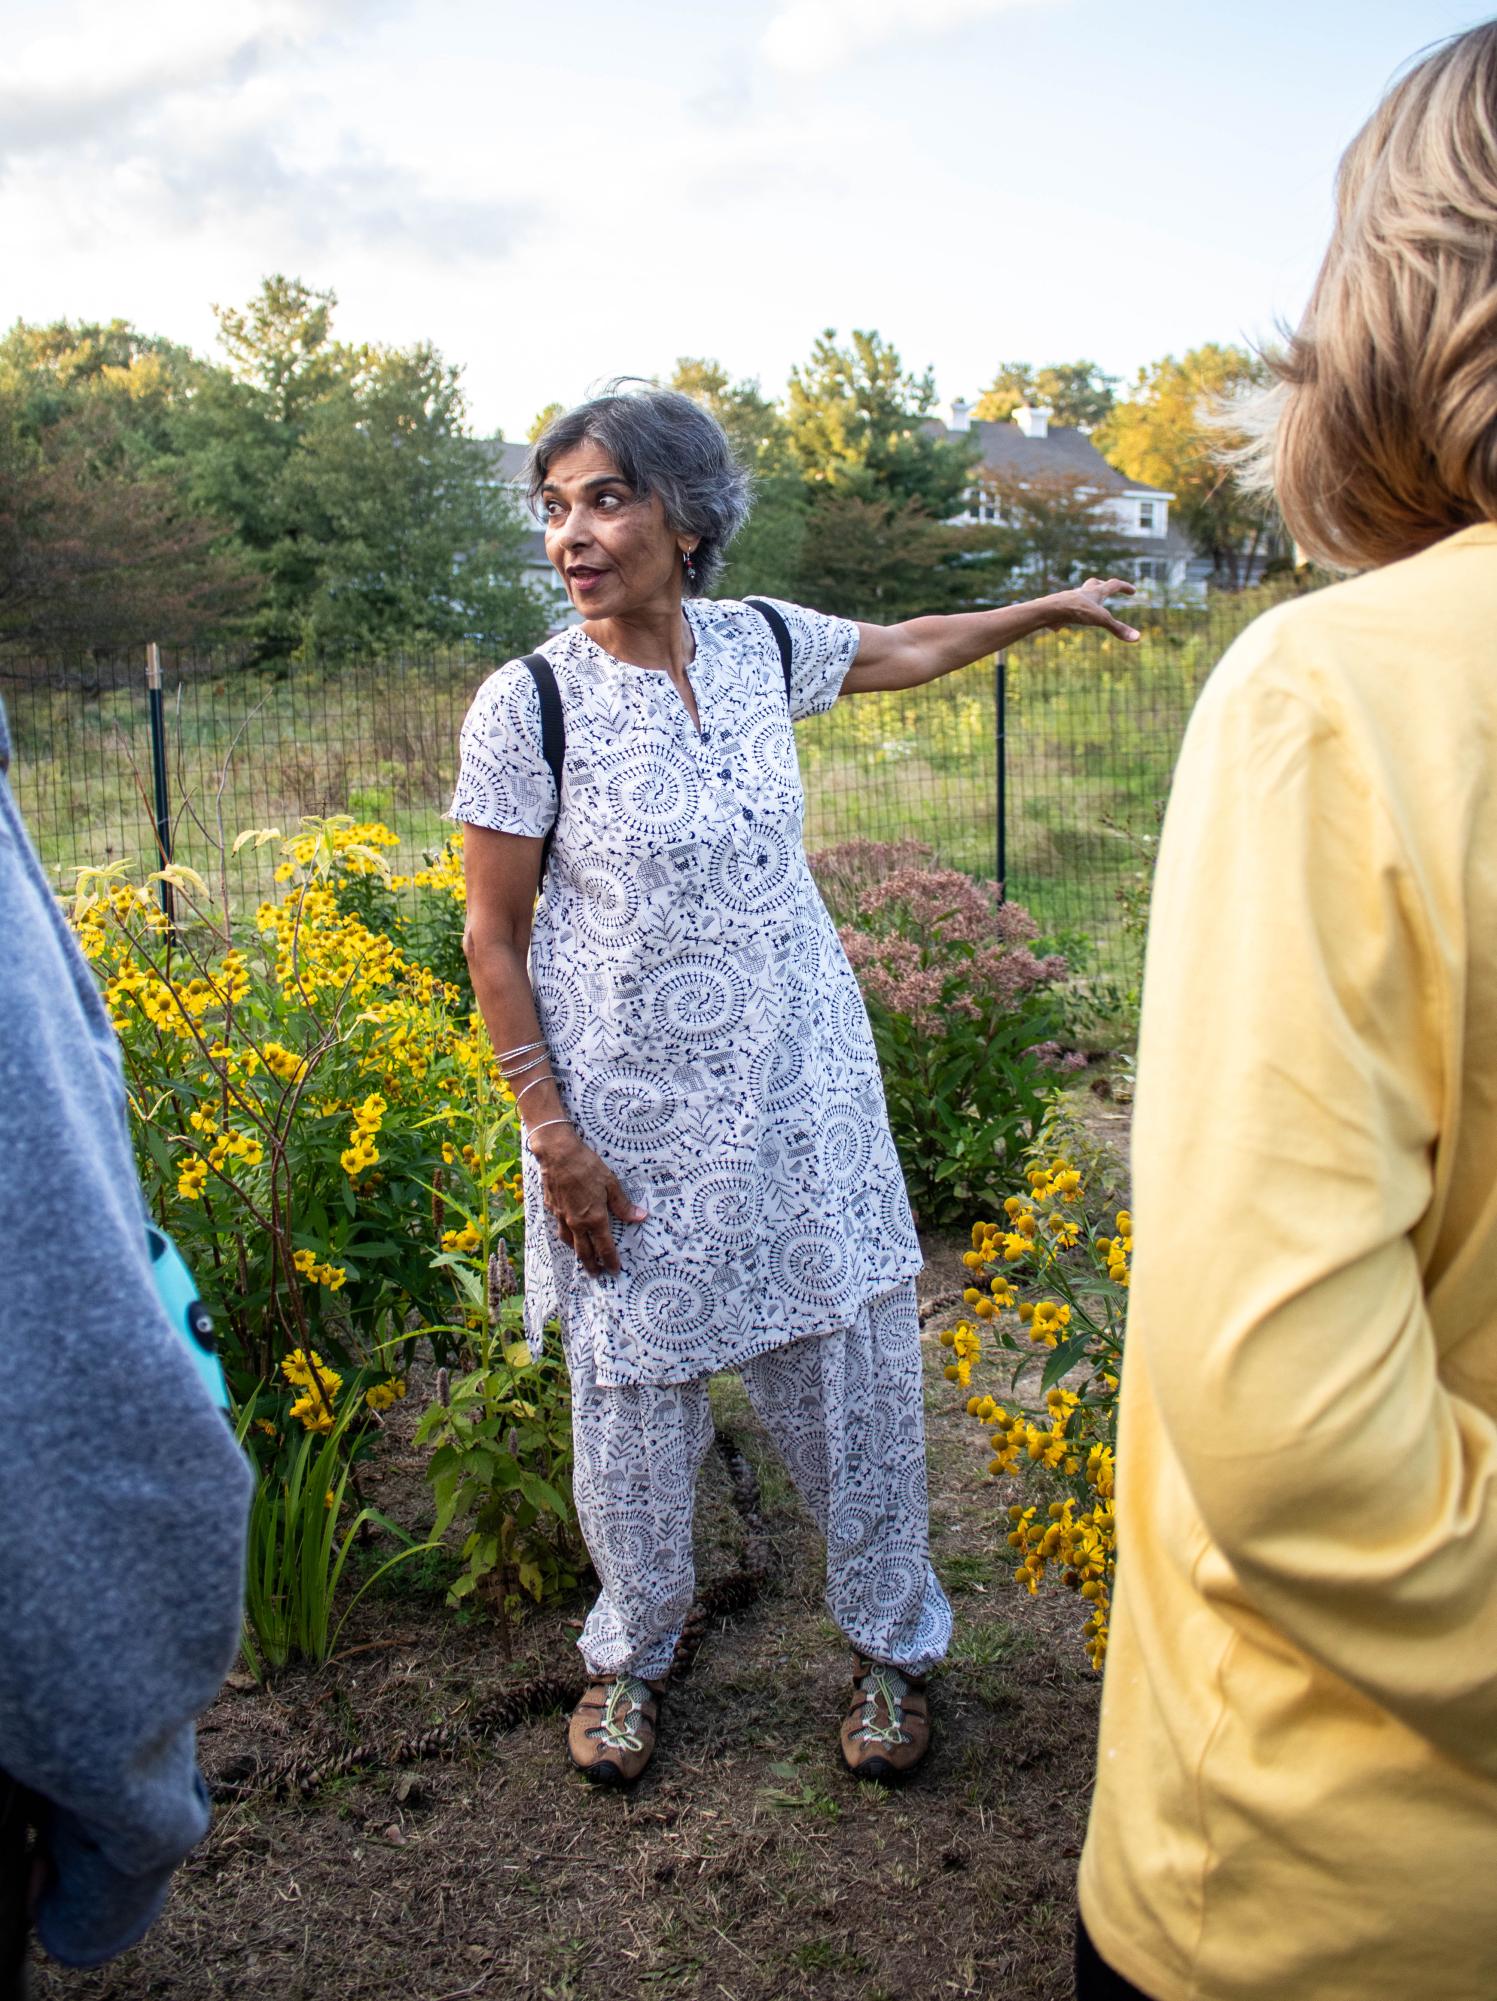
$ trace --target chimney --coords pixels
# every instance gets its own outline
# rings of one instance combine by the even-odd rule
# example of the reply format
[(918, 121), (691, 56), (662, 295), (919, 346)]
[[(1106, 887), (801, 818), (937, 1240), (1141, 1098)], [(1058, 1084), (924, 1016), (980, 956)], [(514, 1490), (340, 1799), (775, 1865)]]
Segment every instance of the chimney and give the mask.
[(952, 402), (949, 429), (951, 433), (964, 433), (970, 430), (972, 405), (970, 401), (959, 397)]
[(1013, 420), (1026, 438), (1045, 439), (1048, 435), (1048, 425), (1054, 414), (1052, 408), (1021, 405), (1013, 412)]

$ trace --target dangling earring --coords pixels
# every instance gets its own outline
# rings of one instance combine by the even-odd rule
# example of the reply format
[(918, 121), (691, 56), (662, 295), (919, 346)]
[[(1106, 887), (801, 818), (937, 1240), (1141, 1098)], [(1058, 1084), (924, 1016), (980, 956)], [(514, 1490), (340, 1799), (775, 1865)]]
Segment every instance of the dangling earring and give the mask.
[(689, 581), (694, 582), (696, 577), (696, 570), (693, 560), (693, 552), (689, 550), (683, 550), (682, 557), (686, 576)]

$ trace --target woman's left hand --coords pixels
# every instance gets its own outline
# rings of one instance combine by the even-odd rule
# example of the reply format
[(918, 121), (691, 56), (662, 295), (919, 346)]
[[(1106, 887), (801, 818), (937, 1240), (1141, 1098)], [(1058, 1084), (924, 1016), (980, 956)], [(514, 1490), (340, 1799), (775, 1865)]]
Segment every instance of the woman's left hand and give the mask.
[(1141, 637), (1138, 630), (1119, 621), (1107, 608), (1105, 600), (1114, 596), (1135, 594), (1136, 586), (1127, 580), (1090, 578), (1079, 588), (1050, 595), (1038, 602), (1045, 626), (1051, 629), (1067, 626), (1096, 626), (1127, 642), (1136, 642)]

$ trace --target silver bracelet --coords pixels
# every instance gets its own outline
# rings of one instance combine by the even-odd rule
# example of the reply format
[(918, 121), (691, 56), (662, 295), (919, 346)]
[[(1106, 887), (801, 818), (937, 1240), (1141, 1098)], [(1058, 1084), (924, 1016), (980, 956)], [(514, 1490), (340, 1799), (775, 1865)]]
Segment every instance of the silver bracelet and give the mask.
[(554, 1075), (548, 1069), (544, 1074), (533, 1079), (514, 1094), (516, 1105), (527, 1092), (543, 1082), (549, 1081), (554, 1082)]
[(495, 1052), (495, 1058), (501, 1065), (531, 1052), (545, 1047), (545, 1040), (540, 1040), (524, 1043), (504, 1052)]
[(527, 1150), (534, 1156), (534, 1150), (531, 1142), (535, 1133), (546, 1128), (558, 1124), (570, 1124), (570, 1120), (564, 1116), (540, 1122), (534, 1127), (527, 1128), (524, 1142)]
[(549, 1052), (543, 1052), (506, 1070), (501, 1067), (501, 1073), (512, 1088), (515, 1080), (542, 1065), (549, 1063)]

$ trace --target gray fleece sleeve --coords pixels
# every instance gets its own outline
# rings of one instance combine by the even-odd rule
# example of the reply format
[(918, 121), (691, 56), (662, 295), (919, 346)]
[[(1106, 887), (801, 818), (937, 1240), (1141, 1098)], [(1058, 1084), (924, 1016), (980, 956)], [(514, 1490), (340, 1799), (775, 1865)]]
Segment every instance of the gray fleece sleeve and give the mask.
[(42, 1945), (64, 1963), (94, 1965), (136, 1942), (159, 1912), (172, 1869), (207, 1829), (209, 1805), (195, 1765), (193, 1719), (214, 1697), (237, 1647), (250, 1471), (157, 1302), (143, 1234), (144, 1213), (127, 1134), (117, 1048), (91, 974), (61, 917), (20, 823), (5, 777), (5, 720), (0, 710), (0, 1364), (0, 1768), (41, 1796), (51, 1878), (36, 1915)]

